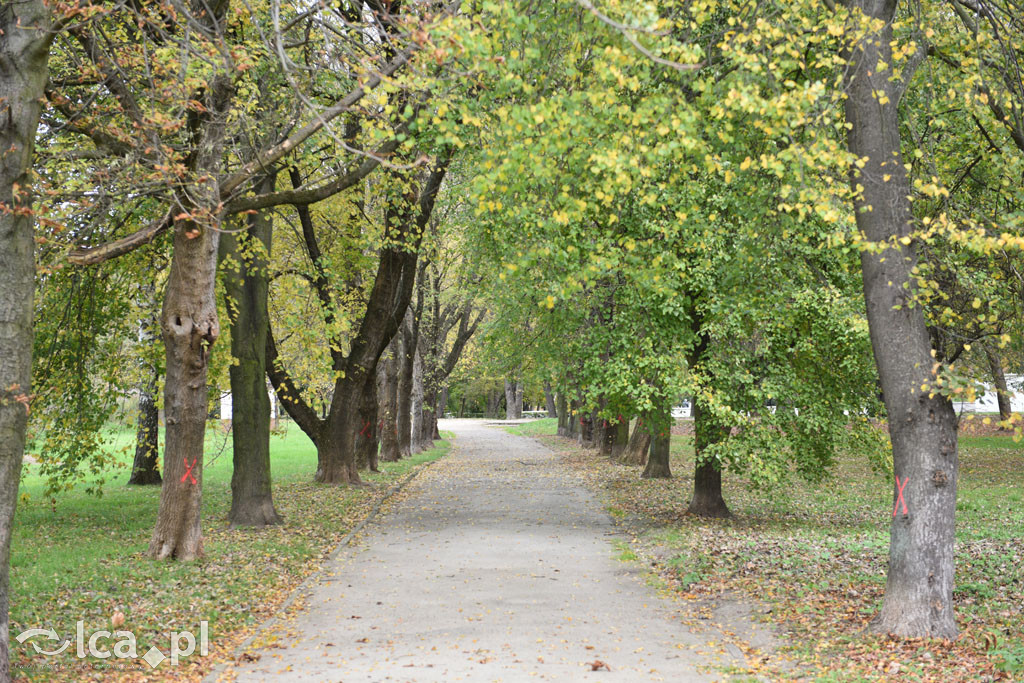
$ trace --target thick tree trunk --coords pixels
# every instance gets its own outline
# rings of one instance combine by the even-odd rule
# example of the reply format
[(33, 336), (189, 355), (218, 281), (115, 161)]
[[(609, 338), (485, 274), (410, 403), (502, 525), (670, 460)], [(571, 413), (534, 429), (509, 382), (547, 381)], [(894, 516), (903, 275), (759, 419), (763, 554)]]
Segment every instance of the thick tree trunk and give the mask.
[(603, 437), (601, 443), (601, 454), (614, 460), (618, 461), (621, 457), (629, 441), (629, 424), (628, 420), (616, 420), (603, 422)]
[[(204, 436), (208, 410), (207, 373), (210, 349), (220, 334), (214, 292), (219, 232), (189, 223), (175, 226), (174, 247), (161, 320), (166, 359), (165, 398), (166, 441), (163, 484), (156, 525), (150, 544), (149, 554), (156, 559), (190, 560), (201, 556), (203, 551), (200, 521)], [(199, 234), (191, 238), (185, 234), (197, 229)]]
[(401, 333), (399, 333), (392, 342), (386, 359), (382, 358), (378, 372), (379, 412), (381, 450), (380, 457), (383, 462), (393, 462), (399, 460), (401, 456), (398, 427), (398, 396), (399, 372), (403, 354), (402, 349)]
[(671, 435), (670, 431), (671, 417), (669, 412), (658, 421), (647, 420), (657, 432), (651, 439), (647, 463), (640, 477), (648, 479), (655, 478), (671, 478), (670, 463), (670, 453)]
[(626, 447), (619, 458), (619, 462), (630, 465), (644, 465), (646, 462), (651, 440), (651, 435), (644, 422), (643, 418), (638, 418)]
[(368, 298), (367, 309), (344, 363), (344, 374), (337, 379), (326, 427), (330, 448), (318, 448), (319, 463), (316, 480), (328, 483), (360, 483), (356, 465), (356, 445), (361, 427), (359, 413), (372, 411), (376, 423), (376, 401), (363, 405), (365, 393), (375, 388), (375, 371), (378, 360), (399, 329), (405, 311), (410, 304), (417, 269), (418, 249), (424, 227), (431, 214), (436, 196), (445, 175), (448, 159), (431, 172), (418, 197), (418, 206), (402, 204), (385, 209), (385, 236), (395, 244), (382, 250), (373, 286)]
[(725, 518), (732, 516), (723, 497), (722, 486), (722, 472), (717, 460), (706, 457), (706, 450), (711, 446), (722, 441), (727, 435), (726, 430), (716, 423), (710, 412), (703, 408), (700, 401), (695, 396), (692, 406), (694, 426), (694, 442), (695, 462), (694, 489), (687, 513), (702, 517)]
[(895, 476), (893, 521), (891, 527), (888, 578), (881, 611), (872, 628), (905, 637), (955, 637), (957, 630), (953, 608), (954, 564), (954, 524), (958, 467), (957, 418), (951, 402), (935, 388), (935, 364), (921, 304), (914, 305), (908, 287), (917, 258), (913, 241), (904, 246), (899, 240), (912, 235), (911, 188), (901, 156), (898, 110), (899, 82), (893, 78), (893, 22), (896, 0), (851, 0), (850, 6), (879, 21), (881, 29), (867, 36), (851, 35), (845, 77), (849, 151), (864, 164), (851, 170), (851, 185), (854, 189), (857, 226), (871, 243), (887, 246), (881, 250), (863, 250), (860, 257), (870, 334), (888, 416)]
[(557, 397), (557, 417), (558, 421), (557, 432), (557, 436), (567, 437), (569, 434), (569, 426), (570, 422), (567, 407), (567, 402), (564, 393), (559, 393)]
[(500, 390), (493, 390), (488, 392), (488, 402), (485, 416), (491, 418), (496, 418), (500, 416), (501, 405), (505, 397), (504, 393)]
[(378, 472), (378, 454), (379, 450), (378, 429), (378, 404), (376, 376), (375, 371), (372, 376), (368, 377), (364, 386), (359, 408), (360, 416), (360, 430), (355, 437), (355, 446), (358, 469)]
[[(986, 354), (990, 369), (997, 397), (997, 402), (1001, 422), (1008, 422), (1012, 417), (1011, 398), (1001, 360), (998, 354), (991, 349), (986, 348)], [(1001, 426), (1000, 430), (1009, 430), (1010, 428)]]
[(544, 387), (545, 401), (547, 413), (549, 418), (555, 418), (559, 417), (559, 413), (557, 409), (555, 397), (551, 388), (550, 382), (545, 382)]
[(507, 378), (504, 383), (506, 406), (506, 419), (522, 419), (522, 403), (523, 389), (521, 380), (515, 380), (509, 381)]
[(210, 352), (220, 332), (215, 295), (216, 271), (220, 231), (215, 218), (220, 201), (218, 183), (199, 178), (215, 178), (219, 175), (223, 154), (226, 114), (232, 93), (231, 78), (222, 74), (213, 79), (206, 94), (204, 122), (194, 154), (193, 172), (198, 177), (178, 198), (185, 217), (191, 211), (205, 218), (199, 223), (187, 218), (175, 221), (172, 257), (161, 316), (161, 325), (166, 357), (165, 392), (166, 441), (163, 484), (155, 528), (148, 552), (155, 559), (190, 560), (201, 556), (203, 551), (200, 519), (204, 437), (208, 408), (207, 375)]
[(162, 483), (158, 466), (159, 448), (159, 412), (156, 401), (159, 378), (158, 370), (148, 363), (144, 363), (144, 369), (150, 376), (139, 386), (139, 394), (136, 448), (129, 485), (158, 485)]
[(595, 419), (593, 412), (580, 412), (579, 421), (579, 430), (578, 434), (579, 444), (584, 448), (593, 448), (597, 446), (595, 439), (595, 435), (597, 431), (594, 423)]
[[(279, 524), (283, 521), (272, 501), (270, 449), (271, 407), (266, 384), (266, 339), (269, 327), (268, 298), (269, 283), (268, 262), (272, 237), (272, 219), (266, 212), (249, 216), (247, 233), (224, 233), (221, 244), (222, 276), (226, 294), (231, 337), (231, 350), (234, 361), (229, 368), (232, 397), (232, 415), (232, 419), (233, 469), (231, 484), (232, 501), (228, 519), (231, 526), (263, 526)], [(274, 177), (268, 177), (260, 183), (259, 192), (273, 192)]]
[(0, 6), (0, 101), (3, 105), (0, 127), (0, 213), (0, 681), (10, 680), (9, 651), (9, 568), (11, 532), (16, 505), (24, 450), (31, 384), (33, 333), (32, 329), (35, 273), (33, 228), (31, 166), (47, 74), (48, 51), (52, 38), (48, 3), (27, 0)]
[(396, 422), (399, 458), (411, 458), (412, 448), (413, 398), (414, 364), (416, 353), (416, 341), (411, 318), (413, 314), (411, 306), (407, 311), (401, 332), (402, 337), (397, 390), (397, 405)]

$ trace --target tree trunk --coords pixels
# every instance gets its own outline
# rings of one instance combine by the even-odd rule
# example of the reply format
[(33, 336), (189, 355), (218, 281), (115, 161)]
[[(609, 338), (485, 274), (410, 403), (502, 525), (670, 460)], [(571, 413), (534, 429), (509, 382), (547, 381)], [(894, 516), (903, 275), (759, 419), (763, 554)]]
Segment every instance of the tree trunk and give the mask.
[(899, 82), (893, 79), (892, 24), (896, 0), (851, 0), (850, 6), (879, 21), (882, 27), (872, 35), (850, 35), (845, 76), (849, 150), (864, 165), (859, 169), (851, 166), (851, 185), (854, 190), (857, 226), (870, 243), (888, 245), (883, 251), (862, 250), (861, 264), (870, 335), (887, 410), (896, 480), (887, 583), (881, 611), (873, 625), (874, 630), (909, 637), (956, 637), (957, 630), (953, 608), (954, 562), (954, 524), (958, 467), (957, 418), (950, 400), (933, 388), (938, 358), (934, 358), (921, 304), (913, 305), (908, 285), (917, 261), (914, 243), (903, 245), (899, 240), (912, 234), (911, 189), (901, 157), (898, 110)]
[[(178, 198), (185, 217), (191, 212), (204, 217), (199, 223), (187, 217), (175, 221), (172, 257), (161, 317), (161, 325), (166, 357), (165, 394), (165, 450), (164, 477), (156, 523), (148, 554), (155, 559), (191, 560), (202, 555), (203, 550), (200, 520), (204, 438), (208, 409), (207, 376), (210, 351), (220, 332), (215, 293), (220, 226), (215, 224), (220, 199), (217, 184), (196, 179)], [(206, 112), (194, 153), (193, 173), (198, 177), (216, 178), (219, 174), (223, 155), (226, 114), (232, 93), (232, 79), (221, 73), (212, 80), (205, 98)]]
[(521, 380), (514, 380), (510, 381), (506, 379), (504, 385), (505, 389), (506, 411), (506, 419), (510, 420), (522, 418), (522, 403), (523, 389)]
[[(221, 244), (222, 276), (226, 294), (233, 362), (229, 367), (232, 407), (232, 419), (233, 469), (231, 484), (232, 498), (228, 519), (231, 527), (246, 526), (262, 527), (283, 522), (273, 503), (271, 481), (270, 445), (271, 409), (266, 380), (266, 339), (269, 327), (268, 298), (269, 283), (268, 262), (272, 238), (272, 219), (266, 211), (248, 217), (248, 231), (244, 233), (224, 233)], [(274, 176), (268, 176), (259, 185), (259, 192), (273, 192)]]
[(570, 422), (567, 407), (567, 402), (564, 393), (559, 393), (557, 397), (557, 417), (558, 421), (557, 432), (557, 436), (567, 437), (569, 434), (569, 426)]
[(421, 422), (421, 441), (424, 450), (432, 447), (437, 431), (437, 419), (436, 408), (438, 401), (437, 390), (426, 390), (424, 394), (423, 403), (423, 408)]
[(158, 466), (159, 448), (159, 412), (156, 401), (156, 392), (158, 388), (159, 376), (158, 369), (148, 363), (144, 363), (144, 369), (150, 376), (139, 386), (139, 398), (136, 443), (136, 448), (132, 470), (128, 485), (158, 485), (162, 483)]
[[(214, 291), (219, 232), (207, 228), (182, 223), (175, 228), (174, 248), (161, 319), (166, 358), (165, 399), (166, 441), (163, 484), (157, 520), (149, 550), (152, 558), (190, 560), (202, 555), (202, 539), (200, 523), (203, 448), (208, 405), (207, 374), (210, 349), (220, 334)], [(185, 234), (197, 228), (200, 234), (191, 238)]]
[(695, 397), (692, 406), (694, 433), (695, 468), (694, 481), (694, 492), (686, 513), (698, 516), (713, 518), (727, 518), (731, 516), (722, 493), (722, 473), (717, 459), (705, 457), (708, 447), (721, 442), (727, 435), (726, 430), (716, 423), (709, 411), (703, 409), (700, 401)]
[(631, 465), (645, 465), (647, 458), (647, 454), (650, 447), (651, 435), (644, 422), (643, 418), (638, 418), (626, 447), (619, 458), (620, 463)]
[(415, 335), (411, 318), (413, 313), (411, 307), (407, 311), (401, 332), (402, 337), (397, 390), (397, 404), (396, 423), (399, 457), (404, 458), (411, 457), (412, 449), (413, 398), (414, 366), (417, 342)]
[(414, 362), (413, 367), (413, 382), (412, 386), (411, 415), (412, 420), (411, 429), (411, 448), (413, 453), (419, 453), (431, 446), (423, 439), (423, 417), (425, 400), (422, 370), (422, 360), (417, 350), (413, 349)]
[[(1001, 422), (1008, 422), (1012, 417), (1012, 411), (1010, 393), (1007, 384), (1004, 371), (1000, 357), (994, 350), (987, 348), (985, 350), (997, 397), (998, 408)], [(1001, 426), (999, 430), (1008, 430), (1008, 427)]]
[(496, 418), (500, 416), (500, 412), (501, 404), (504, 399), (504, 393), (500, 390), (492, 390), (488, 392), (488, 403), (485, 417)]
[(35, 274), (31, 171), (34, 147), (48, 72), (47, 63), (52, 34), (49, 30), (50, 17), (46, 2), (27, 0), (19, 3), (6, 3), (0, 10), (0, 102), (4, 103), (0, 127), (0, 204), (4, 210), (0, 212), (0, 680), (10, 680), (9, 651), (9, 567), (11, 534), (23, 459), (31, 383), (33, 335), (32, 329)]
[(398, 396), (399, 372), (403, 354), (401, 332), (393, 340), (386, 359), (382, 359), (378, 375), (379, 411), (381, 449), (380, 459), (385, 462), (394, 462), (399, 460), (401, 456), (398, 427)]
[(629, 440), (629, 424), (628, 420), (603, 421), (603, 437), (601, 443), (601, 454), (613, 460), (618, 461), (625, 450)]
[(640, 477), (648, 479), (655, 478), (671, 478), (670, 463), (670, 453), (671, 435), (670, 431), (671, 417), (670, 412), (655, 421), (651, 419), (647, 420), (657, 432), (651, 439), (647, 463)]
[(580, 421), (579, 426), (579, 444), (585, 448), (595, 448), (595, 434), (596, 430), (594, 422), (595, 421), (594, 414), (590, 412), (585, 413), (581, 412), (579, 417)]
[(550, 382), (545, 382), (544, 387), (545, 400), (547, 413), (549, 418), (555, 418), (559, 417), (559, 413), (557, 409), (555, 398), (551, 388)]
[(360, 430), (355, 437), (355, 447), (358, 469), (368, 469), (374, 472), (379, 472), (378, 461), (379, 442), (378, 437), (378, 404), (376, 376), (375, 371), (367, 380), (364, 386), (359, 408), (360, 416)]

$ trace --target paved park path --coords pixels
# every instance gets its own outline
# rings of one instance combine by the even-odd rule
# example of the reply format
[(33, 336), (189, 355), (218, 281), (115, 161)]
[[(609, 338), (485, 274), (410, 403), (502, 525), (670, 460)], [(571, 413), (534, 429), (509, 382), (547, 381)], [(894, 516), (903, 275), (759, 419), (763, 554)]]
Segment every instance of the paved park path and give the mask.
[(344, 551), (308, 586), (302, 608), (284, 619), (274, 646), (248, 649), (254, 660), (237, 666), (238, 681), (527, 681), (713, 681), (722, 678), (712, 667), (730, 662), (714, 658), (717, 648), (705, 644), (717, 634), (693, 634), (675, 612), (672, 601), (657, 596), (633, 563), (617, 560), (612, 541), (617, 533), (601, 505), (551, 453), (535, 440), (514, 436), (479, 421), (451, 420), (441, 425), (456, 434), (454, 452), (416, 477), (382, 515), (366, 528), (363, 542)]

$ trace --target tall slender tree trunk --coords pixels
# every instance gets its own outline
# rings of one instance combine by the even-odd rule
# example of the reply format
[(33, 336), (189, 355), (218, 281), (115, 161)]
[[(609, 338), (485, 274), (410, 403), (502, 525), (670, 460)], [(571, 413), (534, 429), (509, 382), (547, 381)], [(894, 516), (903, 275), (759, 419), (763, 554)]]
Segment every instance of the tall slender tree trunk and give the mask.
[(628, 442), (627, 446), (619, 458), (620, 463), (632, 465), (644, 465), (647, 460), (647, 455), (650, 447), (651, 437), (650, 431), (648, 430), (642, 417), (638, 418)]
[(425, 442), (423, 435), (423, 418), (425, 398), (423, 375), (422, 360), (417, 350), (413, 348), (413, 375), (411, 409), (411, 447), (413, 453), (418, 453), (430, 447), (429, 442)]
[[(216, 181), (196, 179), (179, 199), (185, 216), (191, 211), (206, 218), (199, 222), (186, 218), (175, 221), (172, 258), (161, 317), (161, 325), (166, 357), (165, 402), (166, 441), (163, 484), (156, 523), (149, 547), (149, 555), (155, 559), (191, 560), (202, 555), (201, 510), (204, 438), (208, 408), (207, 377), (210, 352), (220, 332), (215, 295), (216, 272), (220, 231), (215, 218), (220, 199)], [(221, 73), (211, 82), (204, 107), (208, 113), (195, 154), (194, 173), (200, 178), (217, 178), (221, 166), (227, 109), (232, 93), (231, 78)]]
[(158, 369), (146, 361), (143, 369), (150, 375), (139, 385), (139, 393), (136, 446), (132, 470), (128, 483), (130, 485), (158, 485), (162, 483), (158, 466), (159, 450), (159, 412), (156, 400), (156, 392), (158, 388), (159, 376)]
[(380, 436), (381, 448), (380, 459), (385, 462), (393, 462), (399, 460), (401, 455), (398, 426), (398, 396), (399, 372), (403, 354), (401, 332), (391, 341), (391, 347), (386, 358), (382, 358), (378, 377)]
[[(272, 218), (267, 212), (248, 216), (248, 231), (244, 233), (224, 233), (221, 245), (222, 279), (226, 292), (232, 355), (235, 361), (229, 368), (232, 397), (232, 416), (233, 470), (231, 483), (232, 501), (228, 519), (232, 526), (263, 526), (279, 524), (282, 520), (273, 503), (271, 481), (270, 447), (271, 407), (266, 384), (266, 339), (269, 327), (268, 297), (269, 285), (268, 262), (272, 240)], [(259, 185), (259, 192), (271, 192), (274, 188), (274, 176), (268, 176)]]
[(401, 330), (402, 339), (397, 388), (397, 401), (396, 424), (399, 454), (399, 458), (409, 458), (412, 453), (413, 384), (414, 380), (414, 365), (417, 343), (411, 318), (413, 314), (411, 306), (407, 311), (405, 320)]
[[(1000, 421), (1004, 422), (1009, 421), (1012, 417), (1012, 412), (1011, 397), (1007, 383), (999, 354), (990, 348), (986, 348), (985, 351), (996, 392)], [(1010, 428), (1001, 426), (999, 430), (1007, 430)]]
[(692, 406), (694, 426), (694, 443), (695, 461), (694, 490), (687, 512), (701, 517), (726, 518), (732, 516), (723, 497), (721, 467), (715, 459), (706, 456), (707, 448), (726, 439), (727, 431), (716, 422), (712, 414), (702, 406), (702, 402), (695, 397)]
[(16, 505), (24, 450), (31, 384), (33, 333), (32, 326), (35, 276), (31, 170), (35, 141), (48, 72), (48, 54), (52, 38), (48, 2), (28, 0), (0, 5), (0, 102), (4, 103), (0, 123), (0, 220), (0, 681), (10, 680), (9, 651), (9, 570), (11, 531)]
[(870, 242), (886, 248), (861, 252), (862, 274), (870, 335), (887, 410), (895, 474), (888, 577), (881, 611), (872, 628), (905, 637), (954, 637), (957, 632), (953, 608), (954, 564), (954, 526), (958, 464), (957, 418), (951, 402), (935, 389), (935, 359), (921, 304), (912, 305), (912, 294), (908, 288), (917, 259), (914, 242), (904, 245), (899, 240), (912, 234), (911, 188), (901, 156), (898, 105), (901, 93), (899, 81), (893, 78), (893, 22), (896, 0), (851, 0), (849, 4), (856, 19), (861, 13), (880, 23), (880, 28), (863, 36), (858, 29), (849, 38), (845, 79), (849, 150), (864, 166), (851, 168), (851, 185), (854, 190), (857, 226)]

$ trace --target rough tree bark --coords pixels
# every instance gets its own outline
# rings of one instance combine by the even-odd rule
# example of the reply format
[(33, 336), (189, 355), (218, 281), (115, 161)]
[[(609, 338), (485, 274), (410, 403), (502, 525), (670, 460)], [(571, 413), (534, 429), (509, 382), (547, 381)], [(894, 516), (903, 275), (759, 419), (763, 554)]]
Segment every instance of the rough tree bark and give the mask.
[(399, 332), (392, 341), (386, 356), (379, 365), (378, 378), (378, 389), (381, 451), (380, 459), (385, 462), (399, 461), (401, 454), (399, 439), (398, 418), (399, 371), (404, 353), (401, 332)]
[[(1005, 374), (1000, 357), (994, 350), (986, 347), (985, 351), (996, 392), (998, 408), (1000, 416), (1000, 421), (1004, 422), (1009, 421), (1012, 417), (1011, 395), (1006, 381)], [(1008, 430), (1008, 427), (1001, 426), (999, 430)]]
[(31, 380), (33, 334), (32, 325), (35, 269), (33, 233), (31, 167), (45, 84), (47, 80), (49, 47), (52, 40), (51, 21), (47, 2), (27, 0), (0, 5), (0, 102), (4, 103), (0, 124), (0, 224), (0, 680), (9, 680), (9, 569), (11, 530), (15, 511), (24, 450)]
[(646, 462), (651, 440), (651, 435), (644, 422), (643, 418), (638, 418), (626, 447), (618, 459), (620, 463), (632, 465), (644, 465)]
[(557, 436), (567, 437), (569, 434), (569, 419), (567, 407), (567, 401), (564, 393), (559, 392), (557, 396), (557, 421), (558, 419), (557, 432)]
[(643, 418), (654, 433), (651, 438), (647, 463), (640, 478), (671, 478), (670, 461), (671, 426), (672, 425), (671, 408), (670, 406), (660, 415), (648, 415)]
[[(266, 381), (266, 339), (269, 326), (268, 298), (269, 284), (268, 261), (272, 240), (272, 218), (267, 211), (248, 216), (248, 231), (240, 233), (226, 232), (221, 239), (222, 280), (225, 288), (231, 337), (231, 352), (235, 361), (229, 369), (232, 398), (232, 415), (233, 471), (231, 483), (232, 501), (228, 518), (231, 526), (263, 526), (279, 524), (282, 520), (273, 503), (271, 483), (270, 444), (271, 408)], [(274, 191), (275, 177), (269, 174), (258, 187), (261, 193)]]
[(624, 452), (629, 441), (629, 420), (616, 420), (609, 421), (602, 421), (603, 429), (603, 435), (601, 443), (601, 454), (614, 460), (618, 461)]
[(142, 357), (139, 363), (141, 378), (138, 386), (139, 396), (135, 455), (128, 485), (158, 485), (162, 483), (159, 467), (159, 411), (155, 395), (159, 386), (159, 368), (146, 356), (149, 347), (155, 339), (155, 331), (159, 323), (155, 308), (155, 285), (150, 283), (143, 287), (141, 305), (149, 308), (153, 311), (140, 323), (138, 337)]
[[(207, 375), (210, 351), (220, 332), (215, 295), (216, 271), (220, 233), (216, 224), (220, 193), (217, 181), (222, 162), (227, 112), (234, 91), (230, 76), (220, 73), (212, 79), (203, 98), (205, 112), (196, 126), (198, 138), (190, 170), (196, 177), (178, 196), (182, 217), (175, 220), (172, 256), (161, 315), (161, 327), (166, 359), (165, 390), (165, 434), (164, 477), (156, 523), (149, 547), (149, 555), (156, 559), (190, 560), (202, 556), (203, 550), (200, 520), (204, 438), (208, 408)], [(221, 15), (207, 20), (221, 24)]]
[(556, 404), (556, 400), (552, 390), (550, 382), (545, 382), (544, 387), (545, 401), (547, 413), (549, 418), (559, 418), (559, 413)]
[(143, 364), (143, 370), (149, 375), (139, 386), (139, 397), (135, 456), (128, 485), (158, 485), (162, 483), (158, 466), (159, 450), (159, 412), (156, 401), (156, 393), (158, 389), (159, 377), (158, 369), (148, 362)]
[(932, 357), (930, 339), (921, 305), (911, 305), (912, 296), (908, 288), (917, 259), (915, 243), (902, 244), (900, 240), (912, 234), (911, 188), (901, 156), (898, 106), (903, 82), (892, 78), (894, 0), (849, 0), (855, 17), (862, 13), (879, 23), (880, 29), (850, 35), (845, 80), (849, 151), (864, 163), (861, 168), (851, 167), (850, 183), (854, 191), (857, 227), (881, 249), (861, 251), (861, 266), (870, 335), (887, 410), (896, 483), (893, 489), (894, 509), (890, 535), (889, 572), (881, 611), (873, 624), (874, 630), (906, 637), (955, 637), (957, 630), (953, 608), (954, 562), (954, 525), (958, 463), (957, 418), (951, 402), (939, 392), (926, 389), (934, 384), (937, 358)]
[(357, 468), (363, 470), (368, 469), (374, 472), (379, 472), (378, 463), (379, 442), (378, 431), (378, 404), (376, 371), (366, 380), (359, 406), (360, 430), (355, 437), (355, 448), (357, 464)]
[(401, 350), (397, 391), (397, 404), (396, 425), (399, 454), (399, 458), (407, 458), (412, 456), (413, 396), (414, 370), (418, 333), (418, 323), (411, 305), (406, 313), (401, 330)]
[[(385, 211), (385, 247), (381, 251), (374, 282), (368, 297), (366, 310), (346, 356), (336, 349), (332, 351), (334, 370), (338, 373), (327, 418), (321, 420), (303, 400), (295, 384), (277, 361), (277, 352), (272, 333), (267, 335), (268, 373), (286, 409), (317, 446), (318, 465), (315, 477), (318, 482), (333, 484), (360, 483), (357, 464), (357, 439), (366, 422), (361, 415), (370, 409), (365, 395), (375, 386), (376, 365), (385, 348), (398, 331), (411, 299), (418, 257), (417, 252), (424, 227), (429, 219), (437, 193), (444, 178), (450, 157), (445, 157), (432, 171), (418, 194), (410, 194), (389, 204)], [(312, 281), (328, 315), (332, 309), (327, 275), (320, 266), (321, 260), (310, 217), (300, 212), (307, 249), (318, 274)]]
[(506, 419), (522, 419), (522, 410), (523, 390), (521, 381), (517, 379), (511, 381), (505, 378), (504, 385), (506, 408)]
[(430, 443), (423, 440), (423, 414), (424, 392), (422, 360), (418, 351), (414, 352), (411, 410), (411, 425), (412, 453), (418, 453), (429, 448)]
[(716, 460), (705, 457), (706, 450), (711, 446), (722, 441), (727, 435), (726, 430), (716, 423), (713, 416), (702, 406), (702, 402), (695, 396), (692, 404), (694, 431), (695, 467), (693, 496), (686, 512), (700, 517), (719, 518), (727, 518), (732, 515), (725, 502), (722, 490), (722, 471)]

